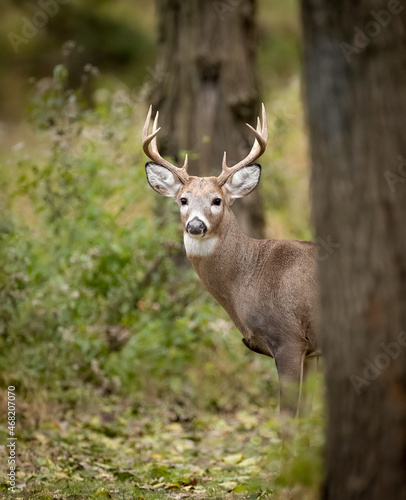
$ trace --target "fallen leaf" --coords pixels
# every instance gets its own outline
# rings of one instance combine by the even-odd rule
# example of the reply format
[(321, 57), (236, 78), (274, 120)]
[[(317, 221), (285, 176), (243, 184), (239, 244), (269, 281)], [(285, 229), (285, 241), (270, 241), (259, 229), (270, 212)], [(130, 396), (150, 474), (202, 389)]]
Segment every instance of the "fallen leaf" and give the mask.
[(55, 472), (53, 476), (55, 477), (53, 478), (60, 479), (69, 479), (69, 475), (63, 472)]
[(243, 460), (239, 463), (239, 467), (247, 467), (254, 466), (257, 464), (258, 460), (259, 459), (255, 457), (251, 457)]
[(162, 482), (161, 482), (159, 483), (158, 483), (152, 486), (152, 489), (156, 490), (157, 489), (164, 488), (166, 483)]
[(179, 489), (179, 485), (174, 483), (169, 483), (165, 484), (165, 485), (164, 489)]
[(244, 456), (240, 453), (236, 453), (238, 454), (234, 454), (223, 457), (222, 460), (225, 463), (229, 465), (236, 465), (242, 461), (243, 459), (244, 461)]
[(35, 432), (33, 437), (42, 444), (46, 444), (49, 442), (49, 438), (43, 434), (39, 432)]
[(227, 491), (231, 491), (238, 486), (238, 483), (234, 481), (226, 481), (228, 482), (224, 482), (219, 485), (221, 488)]

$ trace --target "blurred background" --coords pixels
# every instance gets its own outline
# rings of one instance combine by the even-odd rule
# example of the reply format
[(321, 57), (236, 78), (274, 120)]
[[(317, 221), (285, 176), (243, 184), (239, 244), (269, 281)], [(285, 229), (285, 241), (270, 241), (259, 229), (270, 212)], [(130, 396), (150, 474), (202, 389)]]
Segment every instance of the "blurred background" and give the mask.
[[(246, 122), (254, 124), (262, 101), (266, 106), (270, 135), (267, 152), (260, 161), (263, 167), (260, 188), (243, 203), (234, 205), (245, 232), (257, 237), (311, 239), (308, 193), (309, 180), (300, 85), (300, 39), (298, 9), (296, 1), (254, 0), (173, 1), (105, 0), (3, 0), (0, 45), (0, 306), (0, 387), (16, 386), (19, 417), (28, 444), (35, 430), (46, 448), (50, 422), (59, 423), (82, 408), (89, 414), (101, 401), (105, 414), (124, 407), (133, 418), (149, 406), (167, 407), (171, 422), (194, 419), (208, 411), (217, 415), (262, 414), (264, 423), (277, 414), (278, 386), (274, 361), (250, 352), (241, 342), (241, 336), (224, 312), (205, 291), (185, 259), (178, 210), (173, 200), (161, 199), (147, 185), (144, 170), (146, 158), (141, 149), (141, 132), (149, 103), (161, 112), (160, 152), (180, 162), (188, 151), (193, 174), (208, 175), (220, 173), (222, 152), (226, 149), (231, 164), (242, 158), (253, 143)], [(27, 457), (20, 481), (36, 481), (42, 465)]]

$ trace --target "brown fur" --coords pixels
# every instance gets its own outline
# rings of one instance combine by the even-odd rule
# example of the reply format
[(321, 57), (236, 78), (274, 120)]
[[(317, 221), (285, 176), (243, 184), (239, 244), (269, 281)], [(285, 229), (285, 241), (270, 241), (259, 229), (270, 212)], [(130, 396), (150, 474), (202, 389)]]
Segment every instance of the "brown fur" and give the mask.
[[(178, 177), (176, 169), (169, 173), (165, 166), (148, 162), (146, 166), (148, 180), (152, 188), (162, 195), (174, 197), (179, 205), (184, 232), (187, 255), (202, 282), (215, 299), (221, 304), (242, 334), (244, 344), (254, 351), (274, 358), (279, 376), (281, 396), (281, 410), (296, 415), (300, 398), (300, 384), (311, 361), (305, 359), (317, 351), (315, 323), (317, 293), (315, 248), (312, 243), (293, 240), (255, 240), (243, 234), (230, 207), (235, 198), (243, 197), (253, 190), (259, 181), (260, 166), (255, 164), (244, 167), (221, 184), (216, 177)], [(194, 228), (187, 226), (195, 221)]]
[(254, 240), (243, 234), (230, 208), (234, 199), (246, 196), (255, 188), (260, 179), (261, 167), (254, 163), (266, 149), (268, 133), (265, 108), (262, 104), (262, 122), (258, 119), (256, 130), (248, 124), (256, 139), (249, 154), (236, 165), (228, 168), (224, 152), (221, 174), (217, 177), (200, 178), (191, 176), (187, 173), (188, 159), (186, 155), (182, 169), (175, 166), (160, 156), (155, 139), (159, 131), (157, 112), (152, 129), (152, 133), (148, 134), (152, 112), (152, 106), (148, 112), (142, 135), (144, 153), (153, 161), (146, 164), (146, 173), (149, 184), (159, 194), (175, 198), (179, 204), (184, 231), (184, 238), (187, 255), (206, 288), (224, 308), (244, 337), (243, 342), (252, 350), (275, 358), (281, 389), (281, 409), (296, 414), (300, 400), (300, 388), (303, 377), (312, 362), (311, 357), (317, 349), (315, 331), (315, 314), (317, 293), (314, 246), (307, 242), (282, 240)]
[[(208, 236), (218, 236), (219, 240), (213, 252), (207, 256), (188, 256), (199, 277), (207, 289), (226, 311), (244, 337), (244, 342), (251, 350), (275, 358), (281, 385), (281, 409), (295, 414), (298, 397), (297, 391), (293, 390), (290, 397), (287, 390), (284, 398), (283, 383), (295, 382), (297, 386), (300, 381), (303, 358), (317, 351), (315, 331), (315, 321), (317, 292), (314, 244), (308, 242), (289, 240), (257, 240), (250, 238), (242, 233), (230, 207), (230, 201), (226, 189), (218, 186), (216, 178), (197, 178), (191, 177), (190, 181), (179, 190), (177, 200), (187, 195), (192, 206), (199, 206), (212, 225)], [(210, 212), (210, 202), (216, 195), (223, 199), (223, 211), (214, 217)], [(188, 217), (181, 215), (184, 229)]]

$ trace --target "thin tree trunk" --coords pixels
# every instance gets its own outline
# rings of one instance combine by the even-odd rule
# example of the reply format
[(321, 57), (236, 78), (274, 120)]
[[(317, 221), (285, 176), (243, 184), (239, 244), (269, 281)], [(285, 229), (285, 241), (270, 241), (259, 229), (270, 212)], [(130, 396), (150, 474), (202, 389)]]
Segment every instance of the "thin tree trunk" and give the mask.
[(305, 78), (313, 169), (313, 195), (314, 217), (317, 236), (338, 245), (328, 259), (320, 261), (321, 312), (320, 329), (325, 360), (328, 408), (326, 475), (322, 498), (330, 500), (356, 500), (406, 499), (406, 130), (406, 10), (401, 2), (384, 0), (302, 0), (302, 17), (305, 47)]
[[(152, 102), (155, 108), (160, 110), (161, 122), (165, 124), (159, 150), (181, 162), (180, 153), (184, 150), (190, 151), (190, 172), (196, 176), (219, 175), (223, 152), (227, 150), (227, 158), (230, 166), (246, 155), (253, 142), (253, 137), (244, 123), (254, 124), (260, 108), (260, 101), (256, 61), (255, 0), (228, 1), (224, 0), (157, 0), (157, 11), (159, 20), (158, 57), (156, 67), (157, 81), (152, 93)], [(264, 220), (258, 190), (235, 206), (237, 215), (244, 231), (252, 236), (262, 237), (264, 230)]]

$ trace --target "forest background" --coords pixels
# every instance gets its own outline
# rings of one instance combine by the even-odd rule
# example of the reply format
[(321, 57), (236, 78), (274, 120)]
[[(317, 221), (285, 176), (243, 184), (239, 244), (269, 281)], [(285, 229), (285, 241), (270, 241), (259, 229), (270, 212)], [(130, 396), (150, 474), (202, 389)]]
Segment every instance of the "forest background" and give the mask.
[[(77, 0), (53, 2), (59, 8), (35, 34), (26, 27), (46, 2), (6, 1), (2, 8), (0, 96), (0, 388), (1, 422), (0, 429), (1, 491), (6, 499), (8, 488), (6, 439), (9, 431), (6, 423), (7, 387), (15, 387), (17, 415), (17, 484), (22, 498), (223, 498), (231, 493), (242, 498), (316, 498), (320, 480), (320, 451), (322, 444), (322, 401), (316, 396), (312, 419), (301, 422), (297, 439), (283, 456), (280, 452), (277, 376), (273, 361), (248, 351), (230, 320), (204, 289), (185, 260), (176, 205), (170, 200), (160, 201), (146, 183), (140, 137), (150, 94), (165, 76), (156, 69), (157, 16), (153, 2)], [(294, 1), (259, 0), (257, 5), (258, 59), (261, 95), (267, 109), (270, 133), (268, 150), (261, 161), (263, 167), (260, 189), (267, 238), (312, 239), (309, 204), (309, 178), (300, 84), (300, 36), (298, 6)], [(219, 15), (237, 2), (215, 2)]]

